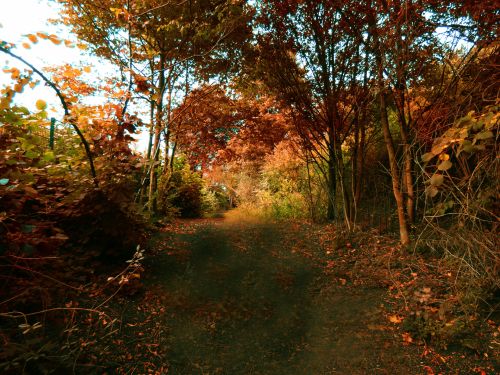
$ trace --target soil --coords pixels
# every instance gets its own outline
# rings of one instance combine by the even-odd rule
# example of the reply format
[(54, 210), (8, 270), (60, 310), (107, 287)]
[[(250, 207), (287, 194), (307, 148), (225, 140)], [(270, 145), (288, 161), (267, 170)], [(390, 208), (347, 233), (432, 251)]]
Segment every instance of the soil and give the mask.
[(108, 343), (101, 340), (99, 353), (109, 353), (90, 362), (101, 363), (99, 373), (174, 374), (216, 374), (241, 375), (308, 374), (494, 374), (498, 372), (496, 359), (479, 351), (452, 350), (438, 351), (404, 331), (404, 317), (397, 312), (402, 303), (394, 298), (392, 276), (405, 273), (391, 268), (403, 263), (395, 240), (369, 233), (364, 237), (372, 239), (372, 243), (360, 243), (327, 233), (333, 228), (300, 222), (267, 222), (220, 219), (200, 219), (196, 220), (180, 220), (165, 226), (154, 236), (146, 258), (139, 292), (119, 298), (112, 309), (121, 311), (119, 339)]

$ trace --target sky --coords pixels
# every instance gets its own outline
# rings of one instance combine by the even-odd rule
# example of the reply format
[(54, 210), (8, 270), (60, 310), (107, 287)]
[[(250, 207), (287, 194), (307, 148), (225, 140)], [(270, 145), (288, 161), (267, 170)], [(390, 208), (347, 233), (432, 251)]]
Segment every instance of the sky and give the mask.
[[(0, 40), (18, 45), (14, 52), (19, 55), (38, 68), (63, 64), (92, 66), (93, 74), (103, 74), (112, 67), (94, 57), (90, 57), (78, 48), (69, 48), (62, 45), (56, 45), (49, 41), (41, 40), (29, 49), (21, 48), (21, 43), (27, 41), (26, 34), (41, 32), (49, 34), (54, 34), (62, 38), (76, 41), (69, 31), (62, 26), (57, 26), (49, 23), (48, 19), (58, 19), (58, 4), (47, 0), (0, 0)], [(58, 118), (62, 118), (62, 110), (60, 104), (53, 90), (40, 83), (33, 89), (26, 87), (23, 93), (16, 95), (15, 103), (34, 110), (36, 101), (41, 98), (46, 101), (53, 110), (49, 115)], [(0, 87), (10, 82), (10, 74), (4, 73), (3, 68), (14, 66), (20, 69), (25, 67), (21, 63), (6, 55), (0, 53)], [(134, 148), (143, 151), (146, 147), (147, 135), (141, 133), (139, 141)], [(95, 98), (90, 103), (97, 104), (104, 98)]]
[[(57, 26), (49, 24), (47, 20), (51, 18), (57, 18), (58, 14), (56, 4), (43, 0), (0, 0), (0, 40), (19, 45), (27, 40), (24, 35), (39, 32), (55, 34), (63, 38), (71, 38), (68, 32)], [(82, 50), (55, 45), (48, 41), (39, 41), (36, 45), (32, 45), (31, 50), (20, 47), (16, 48), (15, 52), (39, 69), (51, 65), (57, 65), (66, 63), (77, 64), (82, 60), (89, 59), (82, 55)], [(52, 104), (57, 104), (57, 99), (53, 91), (41, 84), (34, 89), (27, 89), (21, 94), (16, 97), (16, 103), (20, 104), (32, 109), (36, 100), (41, 98)], [(22, 68), (22, 64), (5, 55), (0, 55), (0, 68), (14, 66)], [(0, 73), (0, 85), (10, 82), (9, 75), (2, 71)]]

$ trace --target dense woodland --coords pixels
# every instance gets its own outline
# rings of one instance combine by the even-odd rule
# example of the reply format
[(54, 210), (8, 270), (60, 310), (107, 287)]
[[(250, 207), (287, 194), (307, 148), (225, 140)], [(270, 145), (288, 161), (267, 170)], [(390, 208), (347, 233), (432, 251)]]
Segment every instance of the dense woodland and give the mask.
[[(307, 235), (330, 236), (331, 254), (363, 243), (367, 249), (345, 257), (362, 263), (391, 251), (398, 264), (382, 261), (373, 269), (399, 268), (398, 275), (381, 281), (398, 303), (388, 310), (389, 323), (404, 336), (401, 344), (432, 354), (435, 361), (413, 373), (456, 373), (494, 373), (498, 371), (500, 278), (498, 162), (500, 61), (499, 27), (500, 9), (498, 1), (388, 0), (54, 0), (61, 8), (59, 23), (71, 30), (71, 38), (41, 32), (26, 35), (24, 44), (16, 45), (0, 38), (0, 54), (10, 62), (2, 71), (12, 80), (0, 90), (0, 342), (1, 373), (168, 373), (169, 363), (175, 374), (214, 373), (271, 374), (283, 372), (176, 368), (167, 350), (161, 360), (130, 364), (141, 349), (128, 347), (132, 354), (111, 359), (109, 347), (127, 346), (119, 336), (127, 318), (119, 314), (121, 301), (147, 296), (148, 259), (165, 247), (176, 247), (157, 234), (177, 231), (181, 219), (218, 218), (224, 213), (282, 227), (304, 224)], [(27, 53), (35, 43), (51, 43), (99, 57), (114, 67), (114, 74), (96, 79), (91, 66), (33, 66)], [(52, 121), (48, 104), (41, 97), (33, 111), (18, 105), (15, 99), (38, 84), (52, 88), (61, 116)], [(452, 346), (465, 351), (450, 355), (474, 360), (446, 368), (447, 354), (435, 354)], [(145, 152), (133, 151), (132, 143), (144, 131), (150, 136)], [(161, 351), (144, 345), (141, 359)], [(99, 105), (85, 104), (88, 97), (103, 97)], [(350, 284), (348, 276), (337, 275), (341, 285)], [(106, 347), (94, 343), (112, 339)]]

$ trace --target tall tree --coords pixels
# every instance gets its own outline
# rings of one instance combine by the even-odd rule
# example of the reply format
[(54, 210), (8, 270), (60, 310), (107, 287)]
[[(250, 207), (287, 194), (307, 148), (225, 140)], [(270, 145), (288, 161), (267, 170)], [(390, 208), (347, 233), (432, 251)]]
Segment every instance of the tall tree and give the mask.
[(358, 68), (362, 59), (363, 36), (359, 31), (358, 26), (361, 21), (355, 11), (356, 3), (347, 1), (335, 2), (317, 0), (305, 2), (268, 0), (263, 2), (260, 10), (262, 29), (260, 36), (261, 60), (264, 66), (264, 76), (270, 87), (275, 89), (275, 94), (292, 108), (296, 118), (297, 129), (320, 166), (326, 165), (324, 172), (329, 194), (328, 218), (341, 217), (335, 211), (335, 204), (338, 190), (342, 201), (343, 215), (346, 222), (350, 227), (352, 196), (347, 185), (345, 159), (342, 150), (342, 145), (351, 132), (356, 115), (362, 102), (360, 95), (362, 91), (357, 89), (363, 77)]
[(169, 148), (170, 134), (168, 124), (176, 91), (180, 91), (189, 85), (177, 85), (181, 78), (188, 80), (190, 75), (202, 80), (221, 74), (225, 75), (230, 71), (234, 61), (238, 61), (237, 56), (250, 32), (247, 25), (251, 14), (244, 1), (214, 1), (194, 0), (190, 1), (178, 0), (165, 3), (158, 0), (65, 0), (61, 2), (64, 8), (64, 22), (72, 27), (79, 37), (90, 45), (93, 52), (109, 60), (117, 65), (124, 76), (129, 76), (130, 88), (135, 80), (135, 87), (144, 94), (151, 105), (152, 136), (151, 149), (151, 164), (149, 170), (149, 208), (154, 212), (161, 140), (162, 134), (165, 139), (165, 147)]

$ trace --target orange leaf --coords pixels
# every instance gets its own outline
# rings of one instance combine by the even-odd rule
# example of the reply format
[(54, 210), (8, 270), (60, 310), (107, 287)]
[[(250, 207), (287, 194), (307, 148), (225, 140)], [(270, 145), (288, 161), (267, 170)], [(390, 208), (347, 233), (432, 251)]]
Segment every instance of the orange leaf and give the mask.
[(37, 43), (38, 42), (38, 38), (34, 35), (33, 34), (29, 34), (25, 36), (33, 43)]
[(404, 343), (409, 344), (413, 342), (413, 338), (411, 337), (409, 333), (403, 333), (402, 335), (403, 341)]
[(398, 324), (402, 322), (402, 318), (398, 317), (400, 316), (395, 315), (391, 315), (390, 317), (389, 315), (389, 320), (391, 323)]
[(423, 369), (425, 369), (427, 373), (427, 375), (434, 375), (434, 372), (432, 368), (428, 366), (424, 366)]
[(53, 34), (52, 34), (48, 37), (51, 42), (57, 45), (61, 44), (62, 42), (62, 40), (60, 38)]

